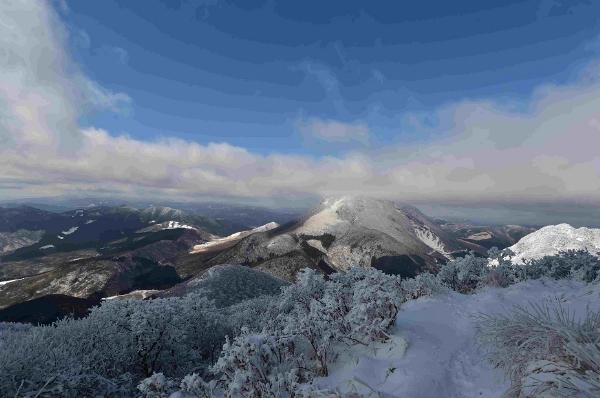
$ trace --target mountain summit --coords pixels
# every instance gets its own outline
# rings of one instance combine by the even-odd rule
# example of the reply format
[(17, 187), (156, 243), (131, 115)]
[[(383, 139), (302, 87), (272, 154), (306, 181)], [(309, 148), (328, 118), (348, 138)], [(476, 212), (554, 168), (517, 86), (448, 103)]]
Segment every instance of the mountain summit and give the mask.
[(325, 199), (313, 210), (298, 220), (261, 233), (255, 233), (241, 240), (234, 246), (213, 256), (207, 261), (212, 265), (234, 263), (253, 266), (290, 281), (299, 269), (310, 267), (329, 273), (338, 270), (346, 270), (352, 266), (373, 267), (406, 276), (412, 276), (425, 270), (435, 270), (439, 264), (465, 252), (465, 245), (414, 207), (398, 205), (391, 201), (362, 197), (345, 196)]
[(514, 245), (507, 248), (515, 254), (510, 258), (513, 263), (521, 264), (528, 259), (537, 259), (547, 256), (555, 255), (562, 251), (573, 250), (584, 250), (589, 252), (595, 254), (600, 252), (600, 229), (589, 228), (583, 227), (579, 228), (575, 228), (568, 224), (564, 223), (562, 224), (546, 226), (536, 231), (525, 236)]

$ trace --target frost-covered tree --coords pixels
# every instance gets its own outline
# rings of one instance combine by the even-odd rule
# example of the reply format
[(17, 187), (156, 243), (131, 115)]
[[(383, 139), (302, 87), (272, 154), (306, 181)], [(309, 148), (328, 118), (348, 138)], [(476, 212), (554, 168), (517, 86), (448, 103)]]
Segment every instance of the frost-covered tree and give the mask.
[(561, 279), (572, 278), (586, 282), (590, 282), (600, 280), (600, 259), (586, 251), (566, 251), (553, 256), (546, 256), (540, 259), (527, 261), (524, 267), (527, 279), (537, 279), (541, 277), (547, 277), (555, 279)]
[(162, 373), (154, 373), (149, 377), (143, 380), (138, 384), (137, 388), (141, 394), (141, 398), (167, 398), (170, 394), (174, 392), (176, 384)]
[(401, 283), (402, 292), (404, 300), (416, 299), (423, 296), (430, 296), (448, 291), (448, 288), (441, 283), (435, 275), (428, 273), (424, 273), (416, 276), (417, 277), (402, 280)]
[(478, 257), (470, 254), (466, 256), (449, 262), (442, 267), (437, 275), (439, 282), (451, 289), (464, 293), (470, 292), (480, 286), (490, 271), (489, 265), (489, 260), (486, 258)]
[(307, 269), (299, 273), (297, 282), (284, 290), (280, 297), (277, 316), (272, 318), (260, 333), (252, 332), (246, 328), (242, 334), (226, 343), (213, 371), (221, 380), (226, 396), (287, 397), (336, 396), (335, 392), (319, 390), (306, 385), (316, 376), (327, 376), (329, 366), (335, 359), (340, 349), (355, 344), (367, 345), (374, 341), (384, 341), (389, 337), (387, 332), (394, 322), (403, 297), (399, 277), (387, 275), (373, 269), (353, 268), (347, 272), (332, 275), (328, 281), (313, 270)]
[(307, 380), (302, 374), (305, 368), (302, 356), (296, 354), (293, 341), (279, 336), (251, 334), (247, 328), (243, 328), (242, 333), (232, 340), (228, 339), (223, 348), (223, 352), (212, 370), (219, 375), (225, 386), (225, 397), (249, 397), (263, 398), (294, 397), (299, 383)]

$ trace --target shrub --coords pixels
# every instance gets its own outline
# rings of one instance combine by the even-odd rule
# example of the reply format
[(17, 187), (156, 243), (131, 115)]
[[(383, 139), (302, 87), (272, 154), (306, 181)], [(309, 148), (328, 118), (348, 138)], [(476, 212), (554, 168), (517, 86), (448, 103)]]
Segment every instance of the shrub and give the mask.
[(280, 298), (279, 314), (269, 322), (260, 334), (253, 334), (246, 328), (241, 335), (225, 344), (222, 353), (213, 370), (221, 378), (226, 396), (258, 397), (335, 396), (335, 392), (315, 390), (299, 384), (309, 382), (316, 376), (327, 376), (330, 363), (335, 360), (340, 345), (367, 345), (374, 341), (384, 341), (388, 339), (387, 331), (394, 323), (402, 298), (400, 277), (387, 275), (373, 269), (354, 268), (345, 273), (333, 274), (328, 282), (313, 270), (306, 269), (299, 273), (297, 282), (284, 290)]
[(166, 398), (174, 391), (175, 383), (171, 380), (165, 377), (163, 373), (154, 373), (149, 377), (141, 381), (137, 387), (141, 394), (141, 397), (146, 398)]
[(442, 266), (437, 276), (439, 282), (445, 286), (461, 293), (467, 293), (472, 291), (481, 285), (490, 271), (488, 264), (489, 260), (486, 258), (477, 257), (471, 254), (464, 257), (449, 262)]
[(404, 300), (416, 299), (423, 296), (430, 296), (444, 292), (448, 290), (448, 288), (441, 284), (434, 274), (427, 273), (420, 274), (413, 278), (402, 280), (401, 287)]
[(296, 355), (293, 344), (290, 340), (278, 336), (256, 335), (251, 334), (248, 329), (244, 328), (239, 336), (231, 340), (227, 339), (221, 355), (213, 368), (213, 372), (219, 375), (225, 387), (225, 397), (255, 397), (260, 398), (273, 397), (294, 396), (294, 391), (298, 389), (298, 381), (305, 381), (299, 369), (304, 368), (301, 357)]
[(203, 297), (194, 294), (181, 298), (142, 300), (108, 301), (93, 309), (88, 317), (79, 320), (65, 319), (48, 326), (34, 327), (27, 330), (8, 330), (3, 332), (0, 347), (0, 396), (14, 396), (18, 389), (23, 396), (30, 392), (34, 395), (41, 389), (59, 391), (61, 396), (93, 396), (97, 393), (106, 396), (132, 396), (137, 381), (156, 373), (162, 373), (171, 377), (180, 377), (192, 372), (203, 372), (216, 359), (227, 334), (236, 332), (225, 316)]
[(549, 277), (555, 279), (562, 279), (571, 278), (587, 282), (591, 282), (600, 280), (600, 259), (586, 251), (568, 251), (562, 252), (555, 256), (547, 256), (537, 260), (528, 261), (525, 265), (527, 279), (537, 279), (541, 277)]

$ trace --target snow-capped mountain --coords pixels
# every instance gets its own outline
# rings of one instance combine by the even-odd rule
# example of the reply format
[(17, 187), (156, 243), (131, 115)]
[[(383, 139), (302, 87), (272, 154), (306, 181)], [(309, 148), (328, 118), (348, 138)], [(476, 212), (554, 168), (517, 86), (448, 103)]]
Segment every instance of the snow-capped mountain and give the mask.
[(231, 248), (218, 252), (220, 248), (216, 245), (206, 244), (201, 247), (203, 255), (212, 257), (206, 261), (209, 266), (227, 263), (251, 265), (284, 279), (291, 280), (299, 269), (307, 267), (315, 268), (327, 273), (337, 270), (344, 270), (355, 265), (366, 267), (372, 266), (390, 272), (410, 276), (425, 270), (435, 269), (437, 264), (464, 252), (465, 247), (456, 239), (415, 208), (411, 206), (399, 206), (390, 201), (361, 197), (327, 198), (314, 210), (299, 220), (261, 233), (255, 233), (239, 241)]
[(559, 224), (546, 226), (532, 233), (525, 236), (514, 245), (507, 248), (515, 254), (510, 257), (512, 262), (517, 264), (521, 264), (528, 259), (538, 259), (546, 256), (555, 255), (562, 251), (573, 250), (585, 250), (593, 254), (600, 253), (600, 229), (596, 229), (583, 227), (579, 228), (575, 228), (568, 224)]

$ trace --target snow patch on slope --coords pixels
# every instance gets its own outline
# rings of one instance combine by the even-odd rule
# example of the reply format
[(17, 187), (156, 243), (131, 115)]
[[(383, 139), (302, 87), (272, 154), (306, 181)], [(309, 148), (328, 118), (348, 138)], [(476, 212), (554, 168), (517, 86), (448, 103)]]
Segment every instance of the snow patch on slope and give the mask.
[(448, 259), (451, 260), (452, 256), (447, 252), (441, 239), (436, 235), (426, 226), (420, 226), (416, 224), (413, 224), (415, 233), (418, 238), (426, 245), (435, 251), (441, 254)]
[(25, 279), (26, 278), (20, 278), (16, 279), (3, 281), (0, 281), (0, 286), (3, 286), (10, 283), (18, 281)]
[(205, 252), (212, 250), (221, 245), (228, 244), (241, 240), (243, 238), (255, 233), (261, 232), (265, 232), (278, 227), (280, 225), (275, 222), (270, 222), (266, 224), (249, 230), (237, 232), (226, 237), (214, 237), (211, 241), (201, 244), (195, 245), (190, 253), (193, 254)]
[(312, 216), (305, 221), (302, 226), (298, 228), (295, 232), (311, 235), (320, 235), (327, 231), (330, 227), (342, 222), (336, 211), (343, 205), (347, 198), (340, 198), (338, 199), (326, 199), (322, 204), (322, 210)]
[(310, 239), (306, 241), (307, 244), (325, 254), (327, 254), (327, 250), (323, 246), (321, 241), (316, 239)]
[(62, 231), (63, 236), (64, 235), (68, 235), (72, 234), (78, 230), (79, 228), (78, 226), (74, 226), (65, 231)]
[(488, 240), (492, 238), (492, 236), (489, 232), (485, 231), (483, 231), (468, 236), (467, 239), (472, 240), (478, 241), (483, 240)]
[(179, 228), (186, 229), (190, 229), (195, 230), (196, 228), (192, 226), (184, 224), (179, 223), (181, 222), (175, 221), (168, 221), (168, 222), (164, 228), (165, 229), (181, 229)]
[(558, 254), (560, 251), (575, 250), (584, 250), (594, 254), (600, 253), (600, 229), (596, 229), (583, 227), (579, 228), (575, 228), (568, 224), (561, 224), (546, 226), (524, 237), (515, 244), (508, 248), (515, 254), (511, 259), (514, 264), (523, 264), (526, 259), (538, 259), (546, 256)]

